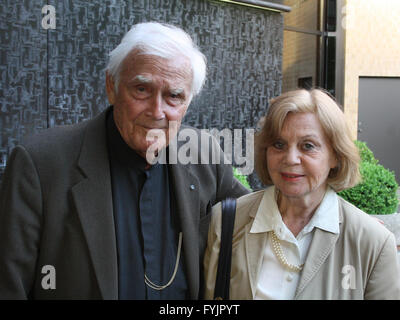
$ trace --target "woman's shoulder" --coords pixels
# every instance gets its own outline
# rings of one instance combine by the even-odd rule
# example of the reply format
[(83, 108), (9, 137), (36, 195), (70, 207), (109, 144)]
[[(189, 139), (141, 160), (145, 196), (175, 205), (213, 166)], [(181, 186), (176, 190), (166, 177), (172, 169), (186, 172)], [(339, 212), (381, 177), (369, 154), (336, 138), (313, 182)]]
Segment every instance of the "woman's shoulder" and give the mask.
[(259, 207), (258, 206), (265, 192), (265, 190), (259, 190), (243, 196), (237, 199), (237, 211), (244, 209), (248, 209), (250, 207), (255, 206)]
[[(253, 206), (259, 204), (263, 196), (264, 192), (264, 190), (260, 190), (260, 191), (253, 192), (242, 196), (235, 200), (237, 201), (236, 206), (236, 212), (248, 209)], [(215, 214), (220, 215), (221, 213), (221, 203), (223, 202), (219, 202), (213, 206), (212, 210), (214, 216)]]
[(362, 236), (371, 240), (371, 241), (375, 241), (379, 240), (384, 241), (392, 234), (387, 228), (376, 219), (372, 217), (349, 202), (339, 196), (339, 209), (341, 213), (341, 218), (343, 226), (343, 231), (347, 233), (352, 233), (358, 237)]
[[(265, 190), (262, 190), (254, 192), (244, 195), (237, 199), (236, 208), (235, 225), (235, 229), (240, 225), (246, 224), (251, 218), (251, 214), (254, 210), (256, 211), (262, 199)], [(211, 224), (219, 229), (221, 222), (221, 201), (212, 207), (212, 211)]]

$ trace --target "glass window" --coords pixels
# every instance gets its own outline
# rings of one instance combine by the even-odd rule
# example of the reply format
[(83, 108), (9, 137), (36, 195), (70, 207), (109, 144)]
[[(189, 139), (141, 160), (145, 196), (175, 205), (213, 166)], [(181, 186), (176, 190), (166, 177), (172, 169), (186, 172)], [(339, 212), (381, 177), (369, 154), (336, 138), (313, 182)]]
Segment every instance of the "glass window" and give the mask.
[(320, 29), (319, 14), (320, 10), (321, 2), (320, 0), (310, 0), (306, 1), (302, 0), (284, 0), (283, 4), (291, 7), (292, 10), (289, 12), (284, 14), (284, 25), (304, 29), (311, 31), (321, 31)]
[(291, 7), (291, 11), (283, 14), (284, 18), (284, 30), (282, 71), (283, 75), (282, 92), (288, 91), (298, 88), (322, 87), (328, 90), (331, 94), (335, 95), (336, 42), (336, 36), (328, 33), (336, 31), (336, 0), (284, 0), (283, 4)]
[(308, 78), (307, 82), (311, 87), (318, 85), (319, 81), (318, 74), (318, 47), (319, 36), (289, 31), (284, 31), (283, 62), (283, 68), (282, 72), (283, 76), (282, 87), (282, 92), (293, 90), (299, 87), (299, 83), (302, 83), (303, 79)]

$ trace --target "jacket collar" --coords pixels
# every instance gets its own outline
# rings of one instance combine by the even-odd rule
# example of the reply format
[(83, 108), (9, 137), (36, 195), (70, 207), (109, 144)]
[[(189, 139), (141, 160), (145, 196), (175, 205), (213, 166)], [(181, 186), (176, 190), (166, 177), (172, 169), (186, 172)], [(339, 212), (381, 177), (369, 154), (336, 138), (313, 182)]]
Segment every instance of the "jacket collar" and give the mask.
[[(245, 241), (247, 264), (249, 275), (251, 291), (251, 299), (255, 297), (257, 286), (258, 276), (261, 269), (264, 252), (267, 242), (266, 232), (269, 232), (268, 228), (264, 229), (256, 228), (257, 233), (251, 231), (265, 196), (265, 192), (260, 194), (258, 202), (261, 203), (257, 206), (252, 206), (247, 214), (252, 218), (246, 226)], [(312, 242), (310, 246), (306, 261), (296, 290), (295, 299), (297, 299), (301, 293), (320, 268), (333, 249), (336, 242), (339, 236), (339, 231), (336, 233), (325, 230), (317, 227), (314, 233)], [(338, 208), (338, 219), (339, 225), (342, 223), (343, 215), (340, 205)]]
[(88, 121), (78, 161), (78, 168), (82, 173), (84, 178), (72, 188), (72, 193), (88, 246), (100, 291), (104, 299), (118, 299), (118, 279), (117, 256), (116, 242), (112, 202), (111, 181), (108, 152), (106, 140), (106, 119), (107, 109), (92, 120)]
[[(313, 237), (308, 253), (296, 291), (294, 299), (298, 299), (303, 291), (315, 275), (320, 269), (323, 264), (334, 248), (337, 241), (339, 237), (340, 233), (333, 233), (317, 228), (316, 227)], [(339, 204), (339, 228), (342, 227), (343, 217), (343, 208)]]
[[(338, 196), (329, 186), (323, 199), (309, 222), (300, 233), (310, 233), (315, 227), (330, 232), (335, 233), (339, 233), (339, 215)], [(252, 233), (268, 232), (274, 230), (277, 234), (277, 229), (284, 224), (275, 197), (275, 186), (271, 186), (266, 189), (260, 204), (256, 213), (255, 218), (250, 231)]]

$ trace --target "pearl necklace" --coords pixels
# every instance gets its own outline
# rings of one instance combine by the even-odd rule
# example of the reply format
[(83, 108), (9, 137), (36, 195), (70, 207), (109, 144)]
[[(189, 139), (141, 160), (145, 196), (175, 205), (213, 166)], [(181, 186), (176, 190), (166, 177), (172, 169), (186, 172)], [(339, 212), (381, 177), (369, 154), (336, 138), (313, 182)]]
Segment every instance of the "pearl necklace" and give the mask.
[(271, 232), (271, 237), (272, 247), (275, 254), (280, 263), (285, 267), (292, 271), (299, 272), (301, 271), (304, 265), (304, 264), (299, 265), (294, 265), (288, 262), (284, 254), (279, 241), (274, 231)]

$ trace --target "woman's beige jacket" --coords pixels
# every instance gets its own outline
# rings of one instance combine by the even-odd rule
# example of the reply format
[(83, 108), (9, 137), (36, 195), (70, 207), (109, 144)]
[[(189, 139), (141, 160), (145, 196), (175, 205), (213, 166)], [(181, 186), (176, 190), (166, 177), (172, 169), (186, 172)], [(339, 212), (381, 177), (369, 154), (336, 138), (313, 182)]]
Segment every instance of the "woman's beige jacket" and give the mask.
[[(377, 221), (343, 199), (339, 197), (339, 214), (340, 234), (335, 234), (316, 228), (298, 285), (294, 299), (400, 299), (400, 268), (393, 234)], [(238, 198), (233, 240), (232, 261), (230, 287), (230, 300), (253, 299), (257, 288), (257, 281), (260, 270), (267, 237), (265, 233), (249, 233), (264, 192), (263, 190)], [(205, 299), (213, 299), (213, 296), (220, 244), (221, 222), (221, 205), (219, 203), (213, 207), (207, 247), (204, 260), (205, 280)], [(350, 286), (348, 277), (353, 277)]]

